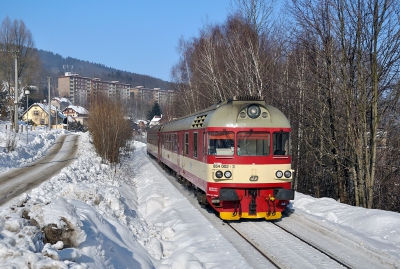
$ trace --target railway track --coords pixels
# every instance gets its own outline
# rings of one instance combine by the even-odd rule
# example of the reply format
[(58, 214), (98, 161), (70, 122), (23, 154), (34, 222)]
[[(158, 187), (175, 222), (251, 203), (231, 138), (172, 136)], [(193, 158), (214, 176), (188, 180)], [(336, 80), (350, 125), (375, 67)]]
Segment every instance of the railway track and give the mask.
[(263, 220), (222, 221), (211, 208), (205, 208), (200, 206), (197, 199), (187, 187), (178, 182), (176, 178), (168, 171), (159, 166), (154, 159), (149, 158), (169, 180), (191, 203), (201, 213), (233, 244), (251, 266), (256, 269), (260, 268), (293, 268), (297, 269), (306, 268), (352, 268), (356, 269), (373, 268), (399, 268), (394, 264), (385, 264), (384, 259), (380, 260), (379, 253), (374, 253), (332, 231), (327, 231), (315, 224), (302, 220), (300, 216), (293, 214), (289, 217), (283, 217), (281, 221), (270, 222)]
[(273, 222), (246, 220), (238, 222), (231, 222), (226, 223), (273, 264), (278, 268), (362, 268), (399, 268), (399, 261), (392, 260), (383, 254), (374, 252), (357, 243), (339, 235), (335, 231), (330, 231), (311, 223), (303, 224), (298, 215), (290, 217), (284, 217), (282, 220)]
[(352, 268), (351, 266), (326, 252), (322, 249), (306, 241), (287, 230), (279, 226), (272, 222), (258, 221), (244, 221), (240, 222), (232, 222), (226, 223), (267, 259), (277, 268)]

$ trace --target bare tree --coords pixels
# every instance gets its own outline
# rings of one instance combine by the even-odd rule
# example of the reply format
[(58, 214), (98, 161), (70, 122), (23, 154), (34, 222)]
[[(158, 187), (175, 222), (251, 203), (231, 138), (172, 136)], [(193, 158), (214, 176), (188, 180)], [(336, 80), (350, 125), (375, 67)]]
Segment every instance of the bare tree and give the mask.
[(390, 189), (394, 190), (399, 165), (394, 156), (399, 156), (396, 137), (399, 96), (400, 30), (400, 8), (394, 0), (291, 0), (286, 9), (290, 11), (291, 17), (283, 27), (278, 27), (272, 12), (274, 5), (267, 1), (249, 0), (236, 0), (231, 2), (233, 9), (226, 21), (219, 25), (206, 25), (200, 32), (198, 37), (180, 43), (181, 61), (172, 69), (178, 94), (179, 106), (185, 108), (182, 112), (194, 112), (229, 96), (245, 94), (266, 96), (269, 102), (283, 110), (290, 120), (293, 127), (292, 143), (294, 167), (296, 171), (295, 188), (318, 197), (326, 196), (338, 199), (342, 202), (370, 208), (378, 206), (373, 199), (378, 199), (379, 207), (385, 206), (378, 194)]
[(102, 157), (103, 161), (106, 161), (115, 166), (120, 162), (120, 158), (121, 150), (126, 147), (128, 140), (132, 138), (132, 131), (129, 122), (125, 117), (126, 113), (120, 101), (118, 100), (111, 99), (100, 93), (95, 95), (97, 96), (91, 98), (90, 107), (90, 115), (88, 123), (89, 132), (91, 134), (94, 146), (98, 154)]
[[(387, 132), (380, 132), (389, 110), (397, 104), (399, 95), (398, 88), (393, 86), (398, 83), (399, 49), (399, 20), (397, 7), (394, 1), (333, 1), (293, 0), (291, 5), (293, 16), (297, 22), (296, 37), (305, 40), (301, 44), (308, 53), (306, 69), (310, 75), (306, 82), (311, 91), (306, 98), (314, 97), (312, 105), (307, 104), (308, 109), (304, 111), (305, 127), (304, 132), (312, 134), (304, 141), (308, 146), (306, 153), (310, 152), (318, 165), (334, 179), (335, 197), (343, 201), (370, 208), (374, 206), (373, 200), (376, 181), (376, 165), (388, 156), (382, 153), (378, 158), (377, 150)], [(308, 171), (320, 171), (308, 167)], [(328, 180), (317, 173), (324, 181)], [(332, 192), (324, 195), (333, 196)]]
[(14, 60), (15, 53), (17, 53), (18, 61), (17, 71), (19, 82), (19, 90), (21, 94), (17, 94), (22, 96), (22, 94), (24, 87), (31, 85), (34, 80), (38, 77), (40, 62), (35, 47), (32, 35), (30, 31), (22, 20), (14, 20), (12, 23), (8, 16), (6, 17), (1, 24), (0, 33), (0, 45), (3, 52), (0, 62), (0, 80), (6, 81), (9, 95), (11, 95), (11, 88), (15, 81)]
[[(178, 97), (188, 110), (192, 112), (197, 111), (219, 101), (235, 95), (265, 95), (268, 91), (269, 79), (281, 53), (277, 52), (274, 40), (270, 40), (265, 29), (258, 28), (251, 24), (252, 20), (243, 16), (239, 11), (230, 15), (225, 23), (220, 25), (207, 25), (200, 31), (199, 36), (188, 41), (180, 40), (179, 49), (181, 56), (179, 63), (173, 69), (172, 74), (175, 84), (175, 90), (179, 92)], [(263, 33), (261, 36), (257, 31)]]
[(260, 36), (274, 28), (274, 20), (271, 20), (272, 14), (274, 13), (277, 0), (268, 1), (258, 0), (231, 0), (231, 13), (238, 13), (245, 18), (247, 23), (252, 26), (253, 30)]

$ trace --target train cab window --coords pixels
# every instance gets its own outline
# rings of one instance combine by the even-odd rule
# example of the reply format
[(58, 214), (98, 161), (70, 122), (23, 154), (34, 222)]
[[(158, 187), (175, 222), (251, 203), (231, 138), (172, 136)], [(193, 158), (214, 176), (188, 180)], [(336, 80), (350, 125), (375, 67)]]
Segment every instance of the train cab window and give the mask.
[(250, 130), (245, 132), (238, 132), (237, 137), (238, 142), (237, 155), (244, 156), (266, 156), (270, 155), (270, 133), (266, 132), (259, 132)]
[(196, 157), (197, 159), (198, 153), (198, 133), (193, 133), (193, 157)]
[(289, 155), (290, 153), (289, 137), (289, 133), (288, 132), (284, 132), (280, 131), (282, 132), (277, 132), (273, 133), (273, 145), (274, 155)]
[(208, 135), (208, 154), (211, 155), (233, 155), (234, 153), (234, 133), (232, 132), (223, 131), (221, 132), (209, 132)]

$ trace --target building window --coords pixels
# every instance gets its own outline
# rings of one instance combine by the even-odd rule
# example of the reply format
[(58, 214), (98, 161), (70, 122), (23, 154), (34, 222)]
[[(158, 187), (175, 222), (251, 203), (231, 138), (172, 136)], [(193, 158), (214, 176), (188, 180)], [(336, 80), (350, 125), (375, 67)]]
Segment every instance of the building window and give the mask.
[(35, 110), (33, 114), (36, 116), (40, 115), (39, 114), (39, 111), (37, 110)]

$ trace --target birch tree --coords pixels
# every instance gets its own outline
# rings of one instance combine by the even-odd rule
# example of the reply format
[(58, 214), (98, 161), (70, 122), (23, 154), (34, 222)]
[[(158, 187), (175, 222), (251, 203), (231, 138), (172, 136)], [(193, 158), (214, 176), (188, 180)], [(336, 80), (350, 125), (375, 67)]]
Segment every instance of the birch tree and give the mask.
[[(305, 124), (309, 126), (304, 132), (320, 133), (320, 140), (309, 137), (305, 142), (309, 145), (308, 152), (319, 152), (319, 155), (313, 154), (316, 161), (324, 165), (332, 164), (334, 169), (330, 171), (330, 176), (335, 179), (336, 197), (343, 201), (370, 208), (374, 207), (374, 192), (377, 191), (375, 184), (378, 180), (376, 175), (378, 146), (386, 132), (380, 132), (388, 116), (388, 111), (397, 104), (399, 95), (397, 86), (399, 79), (398, 75), (399, 55), (399, 24), (398, 7), (394, 1), (346, 1), (340, 0), (334, 1), (292, 0), (292, 13), (297, 23), (298, 38), (307, 37), (310, 42), (302, 43), (313, 47), (308, 50), (311, 56), (308, 70), (315, 74), (307, 84), (313, 91), (309, 96), (317, 96), (315, 108), (320, 107), (316, 110), (312, 108), (304, 113), (311, 113), (309, 119), (319, 118), (324, 124), (318, 128), (310, 130), (310, 126), (315, 126), (312, 121)], [(381, 153), (381, 160), (385, 160), (390, 153)], [(317, 81), (318, 87), (313, 87)], [(320, 147), (322, 142), (325, 147)]]

